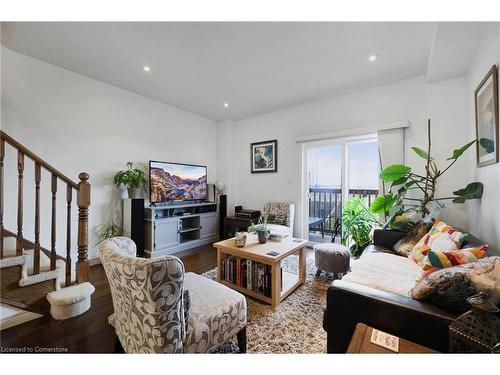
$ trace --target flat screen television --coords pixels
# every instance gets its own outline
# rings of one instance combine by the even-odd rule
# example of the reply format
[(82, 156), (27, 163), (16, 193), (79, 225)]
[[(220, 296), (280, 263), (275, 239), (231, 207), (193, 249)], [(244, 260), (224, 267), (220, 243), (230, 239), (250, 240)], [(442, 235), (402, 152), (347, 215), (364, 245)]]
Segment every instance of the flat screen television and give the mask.
[(155, 203), (170, 201), (203, 201), (207, 199), (207, 167), (198, 165), (155, 161), (149, 161), (149, 168), (150, 202)]

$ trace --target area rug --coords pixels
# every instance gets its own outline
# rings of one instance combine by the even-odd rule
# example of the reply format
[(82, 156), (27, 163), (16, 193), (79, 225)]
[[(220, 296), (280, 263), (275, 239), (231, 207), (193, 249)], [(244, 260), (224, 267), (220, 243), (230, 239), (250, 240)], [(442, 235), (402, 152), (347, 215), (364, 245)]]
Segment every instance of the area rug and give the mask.
[[(322, 329), (323, 313), (326, 303), (326, 293), (329, 285), (333, 278), (323, 272), (319, 279), (315, 277), (314, 259), (308, 257), (306, 261), (306, 282), (286, 298), (275, 310), (271, 306), (247, 296), (247, 353), (326, 353), (326, 332)], [(298, 256), (292, 255), (282, 261), (283, 270), (298, 274)], [(238, 349), (235, 340), (222, 345), (215, 353), (237, 353)], [(213, 279), (216, 277), (216, 268), (203, 274), (203, 276)]]

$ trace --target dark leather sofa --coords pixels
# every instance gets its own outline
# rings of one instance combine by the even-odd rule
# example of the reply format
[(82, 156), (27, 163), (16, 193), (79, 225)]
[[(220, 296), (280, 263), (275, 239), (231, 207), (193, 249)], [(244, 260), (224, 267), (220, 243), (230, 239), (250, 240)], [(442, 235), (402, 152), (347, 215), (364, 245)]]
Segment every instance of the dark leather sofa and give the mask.
[[(361, 322), (383, 331), (428, 347), (441, 352), (448, 352), (448, 327), (458, 314), (451, 312), (445, 311), (436, 306), (414, 300), (410, 297), (406, 297), (358, 284), (335, 279), (327, 291), (327, 307), (324, 314), (323, 326), (327, 334), (327, 353), (345, 353), (357, 323)], [(383, 252), (396, 254), (392, 249), (393, 245), (404, 236), (405, 232), (374, 230), (374, 244), (367, 247), (361, 256), (373, 252)], [(482, 244), (474, 237), (468, 234), (467, 241), (472, 247)]]

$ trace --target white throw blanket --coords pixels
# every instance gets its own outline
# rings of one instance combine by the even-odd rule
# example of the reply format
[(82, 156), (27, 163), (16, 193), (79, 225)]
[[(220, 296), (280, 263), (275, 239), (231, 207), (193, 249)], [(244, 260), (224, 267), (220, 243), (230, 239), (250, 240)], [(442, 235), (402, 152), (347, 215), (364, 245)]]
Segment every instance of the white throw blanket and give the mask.
[(422, 271), (419, 266), (407, 257), (384, 253), (370, 253), (357, 260), (354, 260), (351, 265), (351, 272), (344, 276), (341, 280), (360, 284), (400, 295), (408, 296), (410, 291), (416, 283), (416, 278)]

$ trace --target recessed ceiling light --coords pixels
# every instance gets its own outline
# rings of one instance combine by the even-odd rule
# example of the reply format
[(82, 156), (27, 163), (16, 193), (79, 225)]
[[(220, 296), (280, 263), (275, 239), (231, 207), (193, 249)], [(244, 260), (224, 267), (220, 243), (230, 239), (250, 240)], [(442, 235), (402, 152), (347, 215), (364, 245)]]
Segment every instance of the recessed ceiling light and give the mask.
[(373, 62), (377, 61), (378, 57), (378, 55), (373, 54), (368, 57), (368, 61), (371, 63), (375, 63)]
[(228, 102), (224, 102), (223, 106), (226, 108), (230, 107), (229, 106), (229, 103)]
[(145, 72), (149, 72), (151, 71), (151, 67), (149, 65), (145, 65), (144, 64), (143, 69)]

